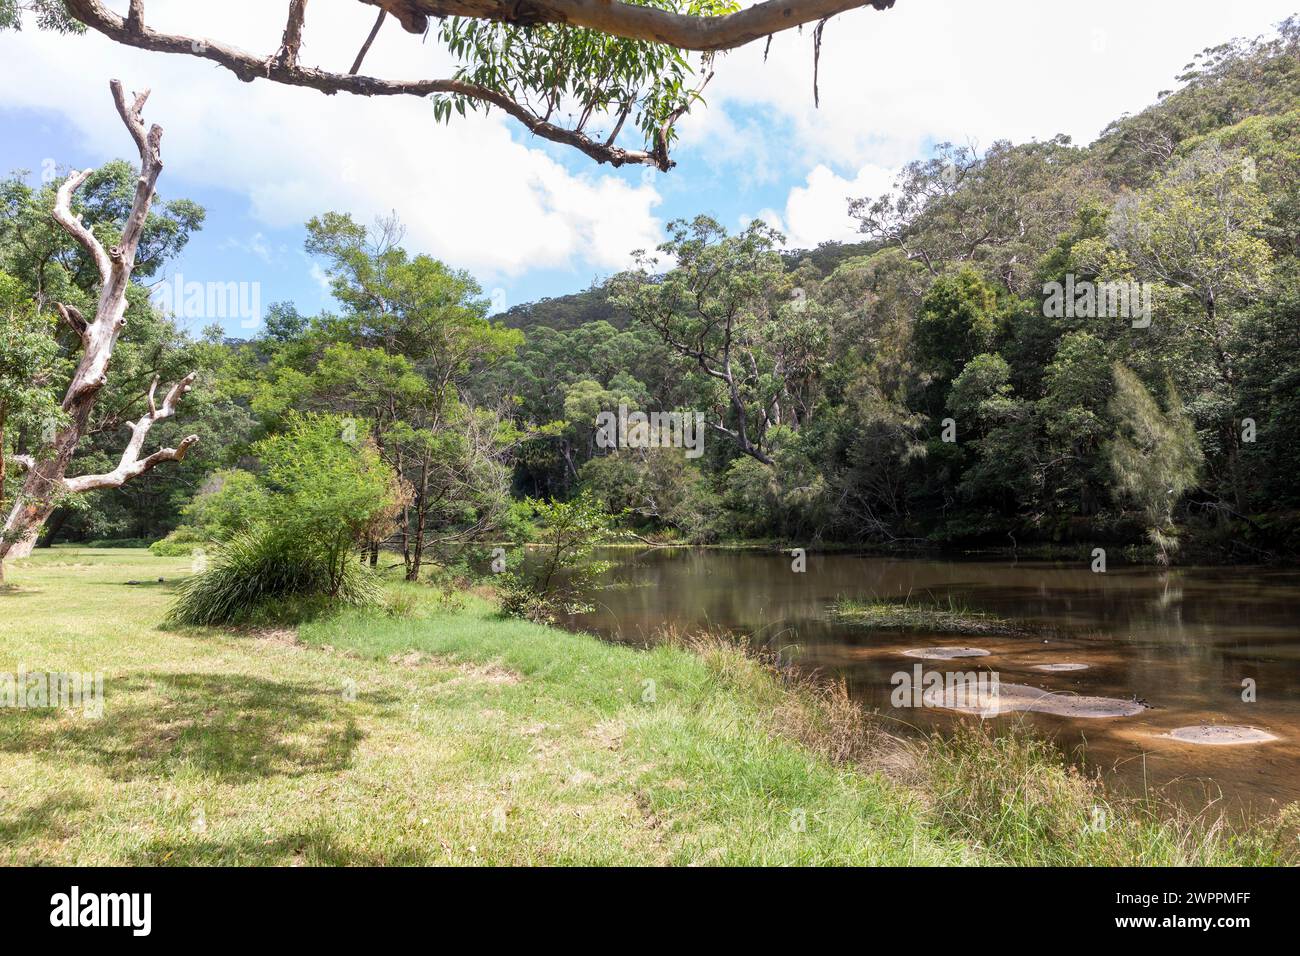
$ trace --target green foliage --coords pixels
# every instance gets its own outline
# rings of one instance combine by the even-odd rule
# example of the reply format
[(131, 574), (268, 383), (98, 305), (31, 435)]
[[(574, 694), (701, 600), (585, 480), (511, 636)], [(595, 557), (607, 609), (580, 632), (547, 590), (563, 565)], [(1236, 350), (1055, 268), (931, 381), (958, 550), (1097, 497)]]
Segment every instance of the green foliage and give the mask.
[(28, 13), (34, 16), (38, 28), (61, 33), (81, 33), (85, 31), (85, 26), (71, 15), (62, 0), (0, 0), (0, 32), (7, 30), (22, 30), (23, 13)]
[[(273, 606), (283, 601), (291, 614), (330, 606), (373, 603), (380, 590), (370, 571), (357, 561), (356, 547), (385, 527), (402, 503), (403, 490), (364, 432), (355, 435), (338, 416), (289, 414), (285, 431), (253, 445), (261, 467), (256, 479), (262, 491), (253, 494), (242, 477), (224, 486), (236, 488), (223, 501), (221, 492), (211, 495), (199, 512), (228, 521), (236, 513), (250, 522), (213, 549), (210, 566), (182, 582), (170, 618), (179, 624), (240, 624), (257, 617), (277, 614)], [(224, 507), (210, 507), (213, 497)]]
[(354, 560), (334, 566), (326, 552), (294, 537), (287, 529), (270, 524), (259, 524), (249, 531), (237, 534), (212, 552), (208, 569), (183, 580), (177, 589), (177, 596), (168, 613), (168, 622), (181, 625), (228, 626), (295, 623), (340, 606), (376, 606), (384, 591), (374, 574)]
[(45, 453), (46, 438), (66, 422), (54, 384), (55, 377), (62, 368), (52, 318), (39, 314), (17, 280), (0, 270), (0, 521), (7, 515), (6, 505), (10, 498), (9, 482), (11, 451), (19, 448), (18, 436), (29, 434), (28, 447), (37, 454)]
[[(695, 71), (687, 54), (668, 45), (621, 38), (589, 29), (550, 24), (519, 27), (494, 21), (452, 16), (439, 20), (438, 35), (459, 63), (454, 77), (521, 103), (530, 103), (540, 116), (572, 114), (575, 130), (584, 130), (593, 118), (606, 124), (597, 139), (606, 139), (614, 126), (629, 118), (642, 134), (647, 149), (657, 149), (662, 129), (667, 126), (665, 148), (676, 136), (668, 119), (701, 99), (689, 80)], [(733, 0), (638, 0), (638, 4), (689, 16), (718, 16), (740, 9)], [(463, 116), (467, 109), (489, 109), (484, 101), (452, 94), (434, 97), (435, 118), (448, 121), (453, 110)]]
[[(383, 461), (368, 436), (338, 416), (301, 414), (290, 414), (285, 431), (254, 444), (254, 451), (264, 469), (259, 477), (268, 492), (261, 519), (319, 556), (340, 586), (357, 544), (386, 528), (405, 495), (397, 477)], [(326, 593), (337, 594), (337, 586)]]
[(541, 621), (551, 619), (562, 610), (572, 609), (572, 597), (593, 577), (608, 568), (604, 563), (587, 561), (594, 548), (614, 537), (613, 519), (591, 495), (584, 491), (570, 501), (547, 501), (528, 498), (526, 503), (534, 514), (537, 525), (537, 549), (514, 570), (503, 575), (500, 583), (503, 613), (514, 616), (522, 616)]
[(923, 300), (913, 336), (918, 362), (945, 382), (950, 380), (976, 355), (987, 350), (993, 345), (998, 333), (998, 301), (996, 289), (974, 270), (968, 268), (936, 280)]
[(583, 488), (599, 501), (610, 514), (620, 515), (646, 530), (670, 530), (687, 541), (706, 544), (721, 535), (716, 517), (720, 504), (704, 472), (685, 458), (679, 449), (657, 448), (653, 449), (622, 449), (590, 459), (580, 470), (579, 477)]
[(1203, 458), (1193, 426), (1182, 410), (1182, 404), (1171, 382), (1163, 411), (1138, 377), (1122, 364), (1116, 363), (1114, 370), (1115, 393), (1110, 408), (1121, 430), (1109, 443), (1108, 457), (1121, 492), (1133, 499), (1143, 511), (1151, 543), (1156, 547), (1160, 563), (1167, 564), (1171, 554), (1178, 549), (1178, 533), (1173, 520), (1173, 511), (1182, 495), (1195, 486)]
[(757, 219), (735, 237), (709, 216), (697, 216), (693, 221), (677, 220), (668, 225), (670, 239), (657, 250), (677, 263), (665, 276), (656, 275), (659, 258), (640, 252), (636, 269), (611, 279), (615, 303), (653, 331), (672, 353), (685, 361), (682, 367), (702, 376), (700, 392), (711, 416), (727, 426), (719, 431), (729, 437), (741, 452), (769, 464), (767, 432), (781, 423), (781, 408), (790, 418), (806, 414), (816, 399), (813, 388), (827, 357), (830, 312), (800, 285), (801, 275), (788, 273), (776, 247), (784, 237)]
[(155, 555), (161, 557), (170, 557), (193, 556), (198, 549), (205, 550), (213, 544), (214, 539), (205, 533), (203, 529), (189, 525), (182, 525), (163, 538), (149, 545), (149, 550)]
[(253, 473), (240, 469), (222, 469), (208, 476), (193, 499), (182, 509), (186, 522), (178, 532), (193, 526), (205, 540), (224, 540), (249, 527), (266, 514), (269, 494), (265, 486)]

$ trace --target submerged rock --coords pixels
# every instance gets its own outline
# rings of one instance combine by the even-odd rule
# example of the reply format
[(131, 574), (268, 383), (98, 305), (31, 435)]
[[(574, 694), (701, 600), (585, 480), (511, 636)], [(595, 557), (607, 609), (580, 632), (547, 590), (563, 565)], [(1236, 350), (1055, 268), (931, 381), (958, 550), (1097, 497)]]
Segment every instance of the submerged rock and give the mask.
[(999, 683), (994, 691), (974, 705), (967, 703), (957, 695), (945, 693), (942, 706), (961, 712), (988, 717), (1014, 712), (1035, 712), (1052, 714), (1065, 717), (1090, 719), (1133, 716), (1143, 711), (1146, 706), (1135, 700), (1059, 693), (1026, 685)]
[(1187, 743), (1216, 746), (1263, 743), (1278, 740), (1277, 736), (1257, 728), (1235, 725), (1200, 725), (1180, 727), (1159, 736)]
[(971, 647), (926, 647), (924, 648), (914, 648), (901, 651), (906, 656), (934, 660), (948, 660), (952, 659), (989, 656), (990, 652), (983, 649)]

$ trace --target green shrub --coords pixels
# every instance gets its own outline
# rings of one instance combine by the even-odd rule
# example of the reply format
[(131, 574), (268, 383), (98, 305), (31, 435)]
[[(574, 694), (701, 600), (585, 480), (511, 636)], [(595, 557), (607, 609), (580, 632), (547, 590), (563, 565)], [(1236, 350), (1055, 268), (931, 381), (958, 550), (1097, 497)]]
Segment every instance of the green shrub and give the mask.
[(210, 547), (213, 542), (211, 538), (203, 529), (189, 525), (181, 525), (166, 536), (150, 545), (149, 549), (154, 555), (162, 557), (181, 557), (193, 555), (194, 549)]
[(106, 548), (110, 549), (125, 548), (146, 548), (150, 546), (150, 542), (146, 539), (140, 538), (117, 538), (113, 539), (100, 539), (76, 543), (78, 546), (88, 548)]
[(378, 577), (357, 561), (347, 561), (340, 572), (330, 565), (327, 555), (296, 536), (265, 524), (240, 534), (213, 550), (207, 570), (182, 581), (168, 616), (169, 623), (206, 626), (297, 622), (336, 605), (372, 607), (380, 603), (383, 593)]
[(357, 544), (376, 536), (402, 504), (402, 485), (365, 435), (357, 436), (339, 417), (322, 415), (290, 415), (285, 432), (260, 441), (253, 447), (261, 463), (258, 492), (242, 489), (240, 499), (258, 501), (253, 523), (215, 548), (207, 569), (182, 583), (168, 619), (174, 623), (203, 625), (242, 624), (308, 616), (333, 606), (372, 606), (379, 603), (382, 591), (375, 575), (358, 561)]
[(542, 623), (552, 623), (561, 612), (581, 609), (575, 600), (580, 591), (597, 575), (611, 566), (608, 562), (592, 562), (587, 560), (595, 547), (615, 536), (612, 517), (588, 490), (567, 502), (525, 499), (538, 520), (538, 547), (530, 557), (537, 559), (520, 561), (517, 554), (512, 562), (513, 569), (501, 575), (498, 585), (501, 611), (508, 616), (523, 617)]
[(194, 498), (183, 510), (186, 524), (202, 529), (208, 540), (223, 540), (250, 526), (266, 514), (268, 506), (268, 492), (255, 474), (241, 469), (223, 469), (209, 475)]

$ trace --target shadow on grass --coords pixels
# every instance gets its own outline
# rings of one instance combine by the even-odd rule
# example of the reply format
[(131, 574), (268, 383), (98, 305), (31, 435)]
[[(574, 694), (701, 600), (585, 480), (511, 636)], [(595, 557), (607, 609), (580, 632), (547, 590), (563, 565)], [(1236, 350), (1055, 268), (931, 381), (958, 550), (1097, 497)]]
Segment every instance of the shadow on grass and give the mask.
[(37, 805), (0, 814), (0, 845), (11, 845), (23, 841), (48, 835), (67, 836), (69, 831), (69, 817), (88, 806), (88, 801), (76, 795), (56, 794), (44, 798)]
[[(10, 711), (0, 728), (0, 751), (33, 753), (56, 752), (73, 761), (92, 760), (113, 780), (171, 776), (185, 769), (230, 782), (345, 770), (362, 735), (339, 686), (267, 680), (246, 675), (153, 673), (112, 680), (107, 688), (102, 719), (94, 720), (49, 709)], [(381, 695), (363, 694), (360, 700), (381, 704), (390, 702)]]
[(438, 862), (438, 855), (429, 847), (388, 847), (385, 851), (343, 844), (333, 829), (322, 823), (310, 823), (291, 833), (271, 838), (262, 838), (257, 835), (245, 835), (226, 841), (205, 837), (173, 841), (158, 839), (129, 852), (122, 861), (126, 865), (149, 866), (220, 866), (243, 865), (283, 866), (290, 865), (321, 866), (419, 866)]

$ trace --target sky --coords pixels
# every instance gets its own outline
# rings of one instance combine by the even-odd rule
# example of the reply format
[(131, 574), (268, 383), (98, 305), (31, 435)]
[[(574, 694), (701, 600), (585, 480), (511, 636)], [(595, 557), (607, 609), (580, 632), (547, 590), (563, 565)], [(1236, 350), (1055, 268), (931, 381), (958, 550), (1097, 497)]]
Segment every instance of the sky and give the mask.
[[(1092, 141), (1111, 120), (1150, 105), (1199, 50), (1234, 37), (1264, 34), (1300, 6), (1295, 0), (1254, 0), (1236, 5), (1204, 0), (1096, 0), (1083, 6), (1050, 0), (899, 0), (892, 10), (858, 9), (832, 19), (825, 28), (820, 59), (820, 107), (814, 107), (812, 33), (791, 31), (774, 37), (765, 62), (762, 42), (719, 56), (705, 102), (681, 121), (673, 171), (601, 166), (574, 150), (537, 139), (500, 111), (436, 125), (430, 104), (420, 99), (336, 96), (259, 81), (247, 84), (206, 60), (124, 48), (95, 33), (65, 37), (29, 29), (0, 34), (0, 172), (28, 170), (31, 180), (134, 155), (133, 147), (113, 108), (107, 80), (118, 76), (130, 90), (152, 89), (145, 118), (164, 126), (162, 198), (189, 197), (207, 208), (207, 223), (163, 275), (169, 284), (240, 283), (261, 306), (289, 300), (308, 315), (332, 307), (324, 273), (303, 251), (304, 222), (325, 210), (347, 211), (364, 224), (395, 211), (406, 226), (404, 245), (474, 274), (496, 309), (580, 290), (629, 264), (632, 252), (662, 242), (667, 222), (706, 212), (733, 230), (758, 217), (782, 230), (791, 249), (856, 237), (847, 201), (886, 192), (899, 168), (945, 140), (983, 149), (996, 140), (1023, 142), (1064, 133), (1080, 144)], [(286, 3), (273, 0), (148, 0), (145, 20), (156, 29), (209, 37), (269, 55), (278, 45)], [(301, 62), (344, 73), (373, 22), (374, 8), (351, 0), (315, 0), (309, 7)], [(408, 35), (389, 20), (368, 56), (365, 72), (399, 80), (450, 76), (455, 64), (433, 39)], [(231, 315), (222, 320), (230, 334), (247, 337), (257, 321)], [(216, 318), (191, 309), (183, 319), (197, 330)], [(123, 14), (128, 0), (109, 0)]]

